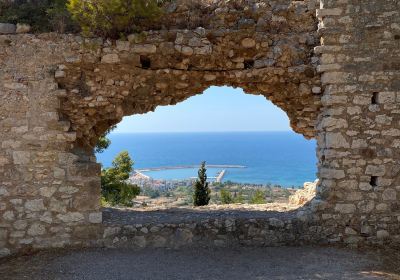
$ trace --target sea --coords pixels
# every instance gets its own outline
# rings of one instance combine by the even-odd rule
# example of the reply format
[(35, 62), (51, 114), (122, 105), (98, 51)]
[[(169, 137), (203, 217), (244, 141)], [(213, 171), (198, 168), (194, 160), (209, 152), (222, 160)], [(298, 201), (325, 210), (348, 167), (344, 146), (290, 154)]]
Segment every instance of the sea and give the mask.
[(316, 177), (316, 140), (307, 140), (301, 135), (291, 132), (197, 132), (195, 133), (112, 133), (107, 136), (112, 142), (109, 148), (102, 153), (96, 154), (98, 161), (105, 167), (110, 167), (113, 159), (120, 151), (128, 151), (134, 162), (134, 168), (139, 169), (180, 166), (194, 166), (190, 168), (160, 170), (143, 172), (153, 178), (162, 180), (185, 179), (197, 176), (197, 168), (203, 160), (210, 165), (239, 165), (245, 168), (208, 168), (208, 177), (216, 176), (222, 169), (226, 170), (223, 180), (243, 183), (280, 185), (284, 187), (297, 187), (302, 186), (304, 182), (314, 181)]

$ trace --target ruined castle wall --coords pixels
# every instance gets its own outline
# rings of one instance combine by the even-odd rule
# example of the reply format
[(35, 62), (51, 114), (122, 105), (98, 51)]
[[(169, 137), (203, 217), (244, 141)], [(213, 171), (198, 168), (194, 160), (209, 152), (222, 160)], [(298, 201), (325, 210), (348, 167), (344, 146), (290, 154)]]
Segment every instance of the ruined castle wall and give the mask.
[[(120, 238), (119, 232), (109, 232), (113, 225), (101, 225), (99, 166), (95, 161), (92, 149), (99, 135), (124, 116), (152, 111), (156, 106), (175, 104), (213, 85), (226, 85), (244, 88), (247, 93), (263, 95), (288, 113), (293, 129), (308, 138), (317, 137), (320, 181), (315, 199), (276, 225), (276, 220), (260, 221), (257, 238), (268, 230), (272, 237), (274, 229), (289, 236), (287, 240), (279, 240), (278, 244), (325, 243), (347, 243), (352, 245), (398, 243), (400, 230), (399, 180), (400, 92), (399, 44), (400, 32), (399, 1), (380, 1), (322, 0), (317, 15), (320, 20), (318, 34), (315, 1), (297, 1), (281, 0), (262, 2), (233, 2), (201, 6), (196, 10), (185, 10), (184, 5), (171, 8), (171, 16), (157, 26), (149, 26), (147, 31), (119, 41), (87, 39), (72, 35), (0, 35), (0, 256), (35, 248), (112, 243), (108, 238)], [(150, 228), (139, 231), (130, 227), (121, 231), (135, 239)], [(254, 221), (240, 221), (240, 228), (248, 230)], [(182, 27), (187, 21), (181, 19), (188, 13), (191, 26)], [(240, 238), (239, 232), (232, 232), (233, 236)], [(218, 231), (227, 231), (218, 224)], [(167, 232), (174, 232), (167, 224)]]
[(321, 79), (324, 89), (322, 100), (323, 107), (318, 128), (318, 147), (320, 188), (319, 193), (322, 202), (320, 206), (320, 223), (330, 230), (332, 242), (341, 241), (352, 244), (356, 244), (366, 242), (370, 243), (399, 242), (400, 238), (400, 155), (399, 151), (400, 121), (400, 2), (388, 0), (377, 1), (321, 0), (321, 9), (316, 12), (320, 20), (319, 30), (322, 45), (315, 48), (322, 55), (319, 70), (322, 74)]
[[(51, 35), (35, 35), (1, 36), (0, 41), (0, 163), (0, 256), (6, 255), (23, 249), (57, 247), (79, 243), (82, 229), (79, 225), (84, 225), (84, 237), (87, 241), (89, 236), (95, 240), (97, 236), (90, 236), (90, 225), (101, 223), (101, 213), (99, 213), (99, 166), (95, 163), (91, 163), (91, 159), (80, 156), (79, 151), (72, 151), (76, 140), (76, 132), (70, 130), (70, 122), (59, 117), (60, 99), (66, 92), (59, 89), (54, 77), (56, 65), (75, 53), (76, 43), (67, 36), (62, 37)], [(88, 178), (87, 173), (98, 176)]]

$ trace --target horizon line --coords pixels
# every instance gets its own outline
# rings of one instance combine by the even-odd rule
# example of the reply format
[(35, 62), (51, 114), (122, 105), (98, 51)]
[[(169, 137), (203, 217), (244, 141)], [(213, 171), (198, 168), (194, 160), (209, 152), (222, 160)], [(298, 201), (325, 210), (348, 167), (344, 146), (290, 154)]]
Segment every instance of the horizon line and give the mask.
[(138, 131), (120, 131), (115, 131), (117, 132), (111, 131), (110, 134), (130, 134), (135, 133), (139, 134), (144, 133), (142, 134), (149, 133), (147, 134), (156, 133), (250, 133), (269, 132), (292, 132), (297, 134), (295, 131), (291, 130), (234, 130), (230, 131)]

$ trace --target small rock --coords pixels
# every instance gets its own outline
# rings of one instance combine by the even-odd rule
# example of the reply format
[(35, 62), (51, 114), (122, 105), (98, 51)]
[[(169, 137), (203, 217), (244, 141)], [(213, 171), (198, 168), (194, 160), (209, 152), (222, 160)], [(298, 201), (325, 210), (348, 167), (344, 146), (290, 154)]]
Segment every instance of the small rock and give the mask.
[(143, 236), (135, 236), (133, 239), (133, 243), (140, 248), (142, 248), (146, 247), (146, 242), (147, 244), (145, 237)]
[(206, 34), (206, 30), (202, 27), (197, 27), (194, 32), (201, 36), (205, 36)]
[(146, 234), (149, 232), (147, 228), (145, 227), (143, 227), (140, 231)]
[(183, 46), (181, 50), (181, 52), (183, 55), (190, 56), (194, 53), (194, 51), (191, 47)]
[(254, 39), (250, 38), (246, 38), (242, 40), (241, 43), (244, 48), (251, 48), (255, 47), (256, 43), (256, 41)]
[(313, 87), (312, 90), (313, 93), (316, 94), (320, 94), (321, 92), (321, 88), (319, 87)]
[(64, 78), (66, 76), (64, 71), (58, 70), (55, 72), (55, 78)]

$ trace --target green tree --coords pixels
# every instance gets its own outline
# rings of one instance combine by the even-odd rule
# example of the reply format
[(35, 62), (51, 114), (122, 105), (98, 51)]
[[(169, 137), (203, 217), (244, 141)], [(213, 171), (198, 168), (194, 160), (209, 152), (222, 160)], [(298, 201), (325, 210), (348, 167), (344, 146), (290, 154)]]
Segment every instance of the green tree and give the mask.
[(232, 201), (234, 201), (230, 191), (229, 191), (225, 189), (221, 189), (220, 192), (221, 200), (222, 204), (230, 204), (234, 202)]
[(47, 13), (49, 23), (52, 27), (54, 31), (56, 31), (60, 33), (64, 33), (67, 31), (78, 31), (78, 27), (76, 25), (72, 20), (71, 15), (67, 9), (67, 8), (66, 4), (67, 0), (51, 0), (49, 4), (49, 6), (46, 10), (46, 15)]
[(101, 153), (110, 146), (111, 142), (111, 141), (107, 136), (110, 132), (116, 128), (115, 124), (114, 126), (112, 126), (102, 135), (101, 135), (97, 141), (95, 148), (95, 152), (97, 153)]
[(195, 183), (194, 186), (193, 202), (194, 206), (199, 206), (208, 205), (208, 204), (210, 200), (210, 195), (211, 191), (208, 185), (206, 172), (205, 163), (204, 161), (203, 161), (198, 171), (198, 178)]
[(251, 204), (262, 204), (266, 203), (265, 194), (261, 189), (257, 189), (251, 198), (250, 201)]
[(69, 0), (67, 7), (71, 14), (73, 19), (80, 25), (83, 32), (89, 35), (95, 35), (104, 37), (117, 38), (124, 34), (130, 33), (136, 30), (140, 19), (146, 18), (149, 19), (153, 19), (161, 14), (158, 0)]
[(132, 199), (137, 196), (140, 192), (140, 188), (136, 185), (129, 183), (128, 180), (130, 174), (133, 169), (133, 165), (134, 163), (130, 157), (128, 151), (124, 151), (119, 154), (115, 158), (112, 163), (112, 167), (110, 168), (103, 169), (101, 173), (101, 183), (102, 195), (105, 201), (113, 205), (117, 205), (132, 206)]

